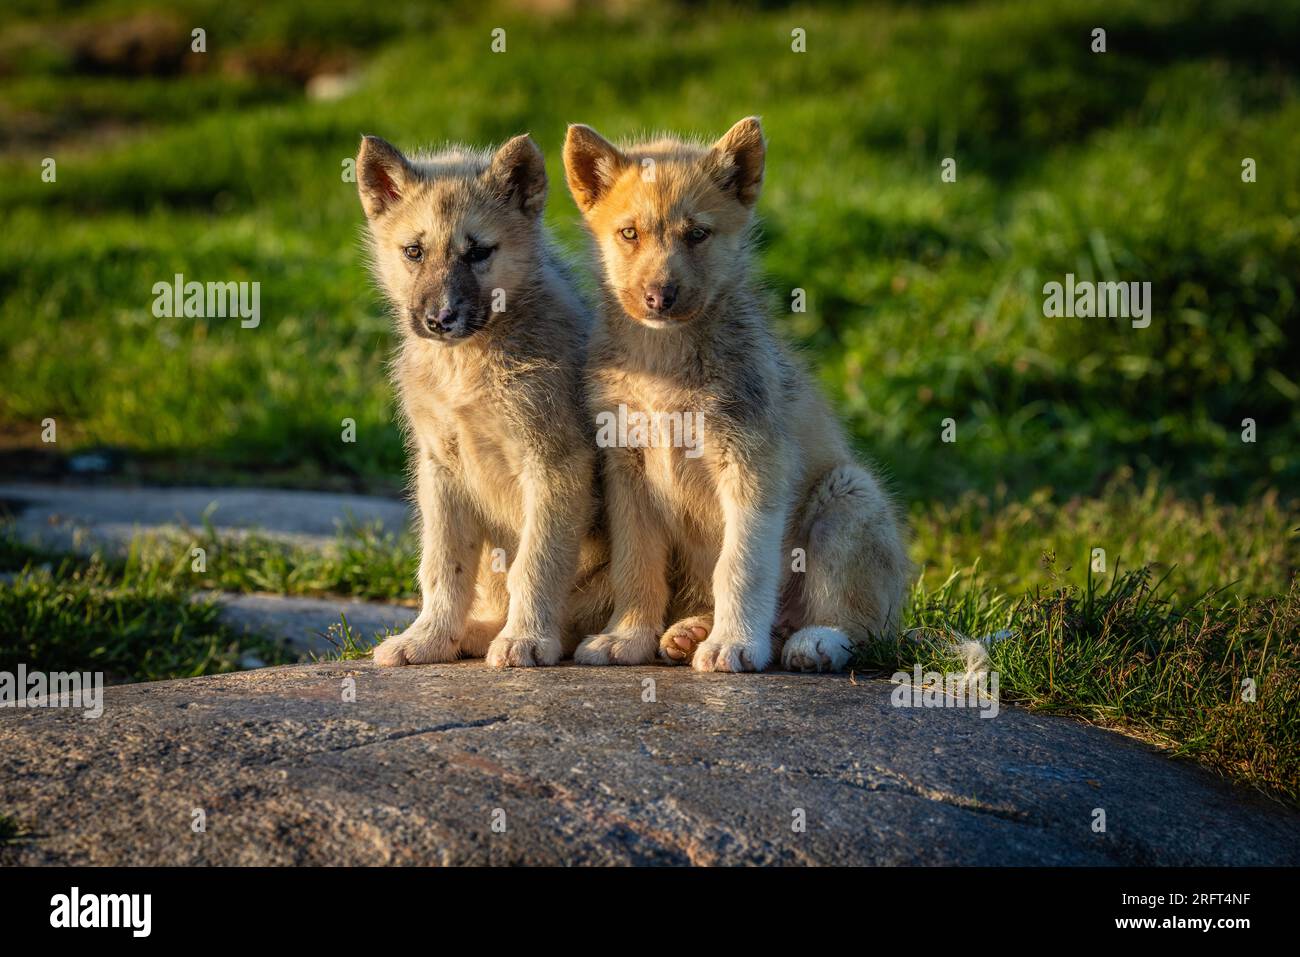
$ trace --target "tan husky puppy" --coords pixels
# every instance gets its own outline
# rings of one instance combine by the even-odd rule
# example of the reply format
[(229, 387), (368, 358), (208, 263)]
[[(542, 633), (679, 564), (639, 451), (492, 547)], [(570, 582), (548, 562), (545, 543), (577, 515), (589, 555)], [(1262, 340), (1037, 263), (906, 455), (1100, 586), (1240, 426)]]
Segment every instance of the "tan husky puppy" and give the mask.
[(700, 417), (703, 441), (696, 456), (644, 428), (604, 451), (604, 476), (615, 607), (605, 630), (582, 641), (574, 658), (588, 664), (648, 662), (656, 655), (706, 671), (762, 670), (772, 662), (783, 636), (782, 664), (793, 670), (840, 670), (848, 663), (855, 641), (896, 628), (909, 572), (901, 518), (871, 471), (855, 461), (840, 426), (806, 373), (771, 329), (751, 274), (751, 218), (764, 176), (765, 144), (757, 118), (741, 120), (712, 147), (667, 140), (619, 149), (585, 126), (570, 126), (563, 153), (568, 184), (595, 241), (603, 269), (605, 300), (588, 359), (588, 400), (596, 416)]
[(423, 607), (411, 627), (377, 646), (373, 657), (380, 666), (443, 662), (462, 656), (485, 656), (492, 666), (553, 665), (608, 613), (601, 569), (604, 546), (592, 533), (597, 514), (591, 421), (583, 406), (581, 371), (592, 320), (552, 250), (541, 220), (548, 185), (542, 155), (529, 136), (517, 136), (494, 153), (457, 148), (408, 159), (382, 138), (365, 137), (357, 159), (357, 185), (368, 222), (370, 260), (374, 274), (391, 304), (402, 342), (393, 369), (411, 452), (422, 534), (419, 580)]

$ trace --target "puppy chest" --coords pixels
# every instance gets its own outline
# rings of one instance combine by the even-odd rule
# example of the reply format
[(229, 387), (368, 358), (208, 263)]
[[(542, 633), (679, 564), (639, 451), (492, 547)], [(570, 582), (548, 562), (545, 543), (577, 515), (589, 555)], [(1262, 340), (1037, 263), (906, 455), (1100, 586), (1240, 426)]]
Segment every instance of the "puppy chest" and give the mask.
[(718, 493), (712, 470), (702, 458), (688, 458), (680, 448), (652, 449), (642, 450), (644, 480), (650, 498), (675, 526), (706, 529), (720, 525), (722, 512), (718, 500)]
[(491, 416), (480, 413), (480, 422), (468, 422), (459, 416), (446, 418), (430, 444), (437, 450), (436, 455), (453, 475), (457, 476), (470, 499), (476, 502), (482, 513), (498, 521), (513, 522), (521, 518), (524, 498), (521, 480), (523, 473), (523, 458), (518, 437), (510, 436), (507, 430), (492, 423)]

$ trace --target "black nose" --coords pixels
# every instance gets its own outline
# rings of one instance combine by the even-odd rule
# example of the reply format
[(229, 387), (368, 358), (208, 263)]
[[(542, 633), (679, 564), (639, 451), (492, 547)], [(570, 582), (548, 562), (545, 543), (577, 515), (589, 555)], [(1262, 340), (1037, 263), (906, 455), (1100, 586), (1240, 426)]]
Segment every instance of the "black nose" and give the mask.
[(425, 312), (425, 323), (428, 329), (433, 332), (447, 332), (455, 327), (458, 317), (457, 311), (449, 307), (443, 307), (436, 315), (431, 312)]
[(656, 312), (662, 312), (671, 308), (677, 298), (677, 286), (674, 282), (661, 285), (650, 285), (645, 288), (645, 300), (647, 307)]

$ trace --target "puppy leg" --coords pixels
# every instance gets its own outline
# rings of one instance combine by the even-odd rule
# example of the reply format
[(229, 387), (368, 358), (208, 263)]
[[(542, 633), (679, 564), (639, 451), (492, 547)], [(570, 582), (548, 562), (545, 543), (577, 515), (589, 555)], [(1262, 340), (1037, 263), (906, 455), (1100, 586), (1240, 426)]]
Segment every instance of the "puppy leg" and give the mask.
[(580, 553), (579, 569), (570, 597), (569, 612), (564, 651), (565, 657), (573, 657), (578, 646), (588, 635), (596, 633), (608, 622), (614, 607), (608, 547), (608, 542), (602, 537), (584, 540)]
[(505, 573), (494, 568), (493, 549), (485, 544), (481, 551), (476, 588), (476, 595), (463, 631), (460, 646), (461, 656), (480, 658), (484, 657), (491, 642), (504, 626), (508, 615), (509, 597)]
[(712, 572), (718, 561), (718, 550), (715, 544), (699, 538), (682, 538), (677, 543), (675, 566), (669, 580), (672, 597), (668, 617), (674, 623), (668, 627), (660, 638), (658, 656), (660, 660), (676, 664), (690, 664), (696, 647), (707, 638), (713, 627)]
[(507, 622), (487, 649), (486, 662), (493, 667), (522, 667), (554, 665), (562, 656), (568, 600), (577, 565), (580, 535), (588, 519), (592, 476), (591, 459), (574, 456), (561, 465), (550, 459), (528, 464), (524, 478), (525, 514), (518, 550), (506, 579), (510, 598)]
[(606, 458), (605, 488), (611, 551), (610, 578), (614, 599), (614, 610), (603, 632), (588, 636), (577, 648), (573, 659), (580, 664), (643, 664), (653, 661), (669, 600), (667, 576), (668, 560), (668, 538), (659, 515), (654, 511), (642, 487), (636, 463), (630, 459), (636, 450), (612, 449)]
[(801, 619), (782, 651), (782, 667), (795, 671), (840, 671), (848, 664), (855, 643), (872, 636), (884, 635), (897, 628), (911, 567), (907, 558), (903, 527), (894, 507), (870, 472), (854, 464), (836, 467), (815, 486), (803, 510), (808, 568), (803, 577)]
[(373, 652), (374, 661), (379, 667), (452, 661), (458, 657), (462, 629), (473, 597), (478, 553), (481, 543), (481, 532), (458, 484), (423, 447), (418, 451), (417, 474), (417, 504), (420, 512), (422, 532), (421, 557), (418, 576), (421, 589), (422, 603), (420, 615), (405, 631), (382, 642)]
[(756, 468), (733, 464), (720, 475), (719, 490), (724, 519), (723, 545), (713, 574), (714, 622), (711, 633), (695, 650), (691, 665), (697, 671), (761, 671), (770, 664), (773, 652), (772, 629), (776, 613), (781, 563), (781, 550), (788, 511), (784, 496), (784, 471), (774, 455), (766, 475)]

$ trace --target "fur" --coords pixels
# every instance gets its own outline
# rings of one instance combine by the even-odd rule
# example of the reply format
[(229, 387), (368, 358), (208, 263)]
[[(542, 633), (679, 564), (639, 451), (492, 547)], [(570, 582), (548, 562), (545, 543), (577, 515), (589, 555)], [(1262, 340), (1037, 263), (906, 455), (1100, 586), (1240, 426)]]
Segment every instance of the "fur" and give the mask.
[(580, 374), (592, 320), (557, 256), (540, 220), (548, 185), (541, 153), (529, 137), (520, 135), (493, 152), (456, 148), (408, 158), (379, 137), (365, 137), (357, 160), (358, 188), (365, 213), (371, 268), (392, 309), (401, 344), (392, 367), (410, 452), (421, 529), (420, 614), (407, 630), (379, 644), (373, 657), (378, 665), (420, 664), (482, 655), (494, 666), (553, 665), (609, 612), (602, 575), (607, 550), (598, 526), (594, 452)]
[[(668, 139), (619, 149), (586, 126), (570, 126), (563, 154), (568, 184), (593, 238), (602, 274), (604, 296), (586, 367), (588, 403), (595, 414), (625, 407), (646, 412), (700, 412), (704, 420), (703, 455), (690, 459), (680, 448), (622, 447), (603, 450), (614, 609), (602, 632), (587, 637), (574, 656), (582, 664), (639, 664), (660, 657), (705, 671), (760, 671), (777, 659), (793, 670), (841, 670), (857, 642), (896, 629), (910, 570), (901, 516), (874, 473), (854, 458), (842, 429), (803, 367), (770, 326), (751, 275), (753, 210), (761, 190), (767, 150), (758, 120), (749, 117), (710, 147)], [(795, 548), (806, 553), (806, 569), (800, 571)]]

